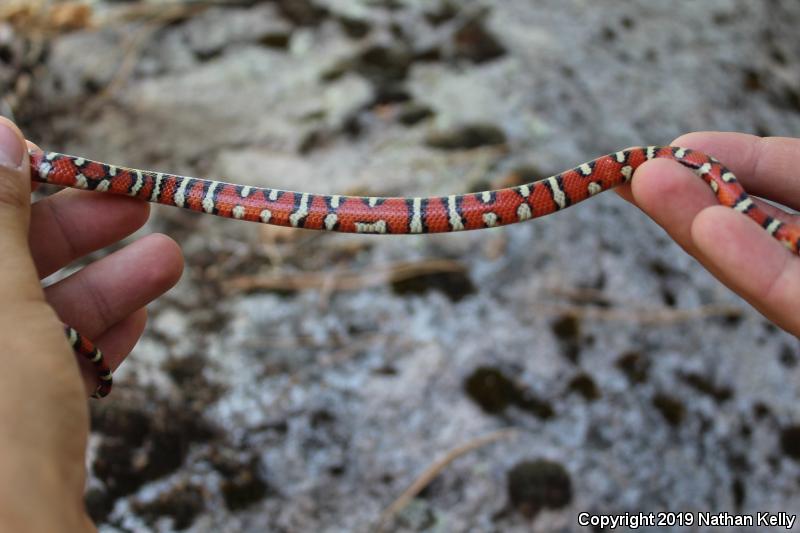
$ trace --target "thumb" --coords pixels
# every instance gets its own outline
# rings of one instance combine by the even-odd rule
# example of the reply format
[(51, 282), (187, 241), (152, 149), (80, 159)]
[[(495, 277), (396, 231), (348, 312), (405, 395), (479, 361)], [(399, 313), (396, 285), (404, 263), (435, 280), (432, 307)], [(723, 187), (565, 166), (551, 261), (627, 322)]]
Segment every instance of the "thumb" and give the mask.
[(21, 300), (43, 300), (43, 294), (32, 259), (28, 242), (28, 236), (30, 213), (30, 196), (31, 188), (29, 160), (23, 135), (11, 121), (0, 116), (0, 298), (6, 302), (17, 302)]

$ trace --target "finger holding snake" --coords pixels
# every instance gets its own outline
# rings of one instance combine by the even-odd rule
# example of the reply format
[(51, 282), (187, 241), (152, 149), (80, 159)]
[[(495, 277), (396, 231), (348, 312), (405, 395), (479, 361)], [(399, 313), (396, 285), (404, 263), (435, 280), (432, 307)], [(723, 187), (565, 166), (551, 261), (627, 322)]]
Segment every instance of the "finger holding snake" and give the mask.
[[(638, 206), (664, 228), (673, 239), (730, 289), (739, 294), (769, 319), (790, 333), (800, 336), (800, 261), (751, 220), (719, 205), (711, 190), (686, 168), (666, 159), (646, 162), (637, 170), (631, 184), (618, 189), (621, 195)], [(800, 140), (787, 138), (764, 138), (738, 133), (709, 133), (690, 133), (676, 139), (673, 144), (695, 149), (716, 157), (732, 170), (749, 192), (793, 208), (800, 208), (800, 176), (796, 170), (800, 156)], [(798, 217), (754, 197), (755, 204), (769, 215), (789, 224), (797, 224)]]
[[(103, 352), (111, 369), (116, 369), (133, 348), (143, 332), (147, 319), (145, 305), (171, 288), (180, 277), (184, 265), (180, 249), (171, 238), (156, 234), (144, 237), (103, 258), (45, 289), (46, 298), (63, 322), (74, 325), (81, 332), (94, 340)], [(29, 246), (39, 277), (43, 278), (85, 256), (126, 238), (144, 225), (150, 213), (149, 204), (122, 196), (98, 195), (85, 191), (65, 189), (32, 204), (29, 235)], [(86, 389), (92, 391), (96, 385), (96, 373), (91, 364), (83, 358), (78, 358)], [(27, 142), (29, 150), (41, 151), (35, 144)]]

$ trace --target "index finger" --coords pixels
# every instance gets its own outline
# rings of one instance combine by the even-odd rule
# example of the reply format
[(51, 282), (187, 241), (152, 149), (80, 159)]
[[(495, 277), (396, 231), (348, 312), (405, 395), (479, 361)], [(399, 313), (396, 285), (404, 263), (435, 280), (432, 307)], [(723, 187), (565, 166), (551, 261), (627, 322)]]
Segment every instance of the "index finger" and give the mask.
[(784, 137), (760, 137), (748, 134), (728, 132), (694, 132), (682, 136), (673, 141), (673, 145), (701, 151), (717, 158), (732, 171), (750, 194), (776, 201), (793, 209), (800, 210), (800, 139)]

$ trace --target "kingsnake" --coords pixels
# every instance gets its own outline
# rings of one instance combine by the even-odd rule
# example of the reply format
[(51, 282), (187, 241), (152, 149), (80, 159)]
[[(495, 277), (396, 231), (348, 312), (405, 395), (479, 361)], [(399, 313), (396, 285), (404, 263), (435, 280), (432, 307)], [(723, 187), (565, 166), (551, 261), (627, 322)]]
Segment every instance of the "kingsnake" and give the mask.
[[(483, 192), (435, 197), (404, 198), (332, 196), (239, 185), (222, 182), (126, 168), (53, 152), (30, 151), (32, 179), (37, 182), (130, 196), (156, 203), (180, 207), (219, 216), (288, 227), (368, 234), (416, 234), (461, 231), (501, 226), (543, 216), (568, 207), (604, 191), (629, 181), (638, 167), (646, 161), (658, 158), (673, 160), (691, 169), (711, 187), (719, 202), (747, 215), (796, 254), (800, 249), (800, 227), (791, 226), (769, 216), (757, 206), (738, 182), (734, 174), (713, 157), (686, 148), (649, 146), (631, 148), (601, 157), (556, 175), (528, 184)], [(102, 354), (93, 343), (69, 326), (65, 326), (67, 335), (75, 351), (90, 360), (96, 369), (99, 381), (93, 397), (103, 397), (110, 392), (112, 384), (111, 371)]]

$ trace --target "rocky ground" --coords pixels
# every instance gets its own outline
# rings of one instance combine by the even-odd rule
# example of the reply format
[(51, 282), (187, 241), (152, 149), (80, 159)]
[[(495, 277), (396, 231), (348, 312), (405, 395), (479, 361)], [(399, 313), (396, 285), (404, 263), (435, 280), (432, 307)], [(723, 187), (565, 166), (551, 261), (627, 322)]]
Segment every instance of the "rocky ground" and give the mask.
[[(578, 531), (577, 513), (796, 511), (800, 506), (800, 372), (797, 339), (780, 331), (714, 280), (636, 209), (609, 193), (580, 206), (529, 224), (465, 234), (398, 238), (326, 235), (251, 225), (164, 208), (156, 209), (146, 231), (163, 231), (182, 243), (188, 266), (180, 285), (151, 307), (151, 322), (108, 400), (94, 403), (87, 505), (104, 531)], [(19, 11), (0, 27), (0, 84), (6, 92), (2, 107), (42, 146), (113, 163), (313, 192), (424, 195), (478, 190), (517, 179), (542, 177), (629, 145), (667, 143), (685, 130), (739, 130), (770, 136), (800, 133), (800, 5), (795, 0), (678, 2), (331, 0), (250, 0), (212, 5), (97, 2), (39, 26)], [(416, 495), (392, 505), (411, 484), (421, 478)]]

